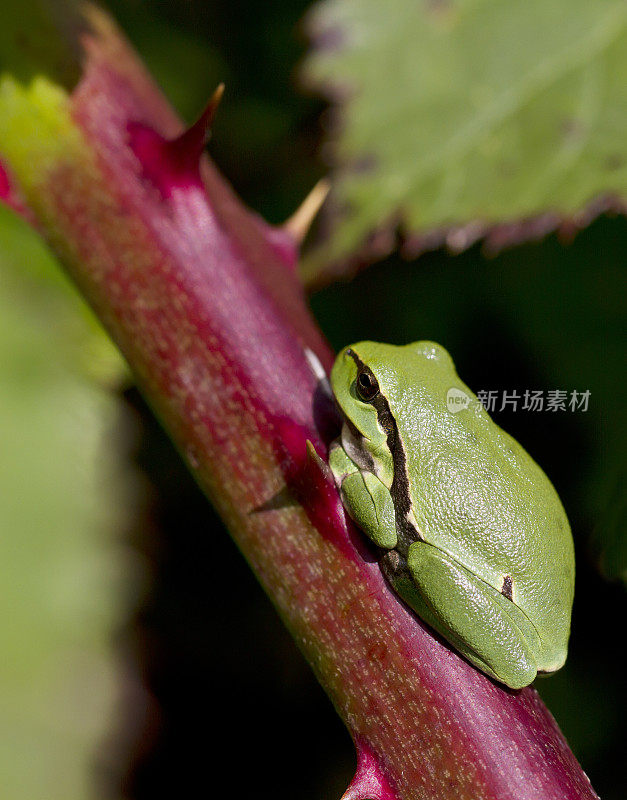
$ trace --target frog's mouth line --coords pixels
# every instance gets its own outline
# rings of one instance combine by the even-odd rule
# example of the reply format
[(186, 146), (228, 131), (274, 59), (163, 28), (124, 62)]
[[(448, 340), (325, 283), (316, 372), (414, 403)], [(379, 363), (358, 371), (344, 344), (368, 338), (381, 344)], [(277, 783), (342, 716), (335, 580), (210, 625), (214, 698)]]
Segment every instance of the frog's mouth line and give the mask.
[[(411, 543), (424, 540), (419, 531), (411, 520), (412, 505), (410, 496), (406, 452), (388, 401), (380, 391), (369, 402), (375, 409), (379, 425), (386, 435), (388, 448), (392, 456), (393, 468), (393, 478), (390, 491), (395, 513), (395, 521), (398, 539), (396, 550), (406, 559)], [(359, 456), (361, 463), (372, 462), (372, 456), (363, 448), (364, 437), (357, 429), (352, 422), (345, 417), (344, 421), (352, 436), (352, 441), (360, 451)], [(362, 362), (357, 353), (351, 348), (345, 352), (355, 363), (359, 372), (368, 372), (376, 382), (376, 377), (370, 368)], [(377, 477), (373, 462), (373, 468), (368, 470)], [(356, 462), (361, 469), (361, 464)], [(353, 458), (349, 451), (348, 455)]]

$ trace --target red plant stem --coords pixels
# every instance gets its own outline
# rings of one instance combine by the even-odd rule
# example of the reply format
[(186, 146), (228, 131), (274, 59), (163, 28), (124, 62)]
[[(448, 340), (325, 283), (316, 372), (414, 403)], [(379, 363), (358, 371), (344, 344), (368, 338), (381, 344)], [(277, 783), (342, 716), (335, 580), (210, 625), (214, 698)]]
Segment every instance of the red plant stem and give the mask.
[(180, 136), (182, 128), (130, 50), (102, 15), (91, 13), (91, 32), (83, 34), (84, 73), (70, 97), (70, 115), (84, 138), (89, 159), (68, 153), (49, 169), (36, 194), (26, 197), (40, 224), (129, 361), (144, 392), (223, 518), (347, 725), (359, 748), (359, 769), (347, 796), (354, 798), (504, 798), (556, 800), (597, 797), (534, 688), (509, 692), (473, 668), (434, 636), (390, 591), (359, 533), (347, 522), (322, 457), (337, 421), (312, 365), (310, 352), (328, 369), (334, 358), (309, 313), (293, 263), (294, 248), (287, 237), (244, 209), (204, 155), (198, 171), (190, 160), (190, 148), (201, 148), (204, 134)]

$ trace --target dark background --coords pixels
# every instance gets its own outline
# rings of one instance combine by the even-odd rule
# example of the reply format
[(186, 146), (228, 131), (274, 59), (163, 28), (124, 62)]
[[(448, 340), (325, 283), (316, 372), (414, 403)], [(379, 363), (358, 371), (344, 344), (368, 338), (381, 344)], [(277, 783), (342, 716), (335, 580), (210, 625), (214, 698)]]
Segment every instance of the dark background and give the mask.
[[(560, 674), (535, 682), (598, 792), (607, 800), (626, 796), (623, 760), (625, 738), (624, 665), (618, 654), (625, 618), (624, 589), (602, 577), (598, 566), (603, 545), (609, 571), (615, 570), (617, 546), (622, 540), (620, 513), (625, 360), (623, 316), (625, 220), (603, 218), (566, 246), (553, 236), (486, 260), (478, 247), (458, 257), (437, 251), (411, 263), (393, 257), (366, 270), (351, 282), (332, 286), (312, 296), (313, 311), (334, 348), (364, 338), (401, 343), (422, 338), (436, 339), (450, 349), (462, 378), (475, 390), (591, 390), (589, 412), (495, 413), (495, 420), (522, 442), (553, 480), (571, 519), (577, 552), (578, 573), (569, 661)], [(131, 536), (134, 544), (151, 561), (154, 576), (148, 597), (120, 635), (120, 648), (129, 653), (154, 702), (140, 735), (123, 755), (123, 786), (126, 797), (138, 799), (216, 793), (224, 778), (231, 797), (310, 799), (340, 797), (352, 774), (355, 756), (349, 736), (238, 551), (133, 388), (125, 390), (125, 401), (140, 413), (142, 437), (133, 457), (153, 485), (154, 502)], [(297, 71), (307, 46), (301, 23), (307, 2), (131, 2), (119, 0), (107, 4), (184, 119), (193, 120), (219, 81), (227, 83), (210, 146), (211, 155), (245, 201), (273, 223), (283, 221), (327, 168), (319, 156), (326, 105), (298, 88)]]

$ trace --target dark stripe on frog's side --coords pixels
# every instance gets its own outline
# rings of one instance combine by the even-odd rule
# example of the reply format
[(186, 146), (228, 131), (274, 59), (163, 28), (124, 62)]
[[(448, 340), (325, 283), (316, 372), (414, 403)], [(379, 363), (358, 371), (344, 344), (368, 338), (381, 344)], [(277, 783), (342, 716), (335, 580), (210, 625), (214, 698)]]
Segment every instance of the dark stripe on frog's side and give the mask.
[[(379, 392), (369, 403), (375, 408), (379, 424), (387, 436), (387, 444), (393, 458), (393, 480), (390, 488), (390, 492), (395, 512), (395, 520), (398, 539), (396, 550), (406, 559), (410, 545), (414, 542), (422, 539), (417, 529), (408, 521), (407, 516), (411, 509), (406, 455), (396, 422), (391, 412), (387, 399)], [(351, 357), (359, 369), (368, 372), (376, 379), (369, 367), (363, 363), (359, 357), (351, 348), (345, 352)]]
[(511, 575), (504, 576), (502, 587), (501, 590), (501, 594), (510, 600), (513, 600), (513, 580)]

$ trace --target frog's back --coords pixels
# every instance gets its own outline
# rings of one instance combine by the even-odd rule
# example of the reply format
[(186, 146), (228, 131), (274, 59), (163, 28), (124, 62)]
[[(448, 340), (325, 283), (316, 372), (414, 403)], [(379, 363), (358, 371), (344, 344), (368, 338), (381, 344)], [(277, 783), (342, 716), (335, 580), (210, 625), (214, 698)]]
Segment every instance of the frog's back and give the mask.
[[(566, 656), (574, 582), (574, 556), (570, 528), (561, 502), (547, 476), (519, 444), (493, 422), (472, 393), (457, 376), (450, 360), (440, 369), (432, 369), (414, 384), (395, 387), (389, 394), (394, 415), (412, 446), (406, 449), (407, 466), (412, 476), (414, 514), (421, 536), (428, 542), (448, 553), (469, 570), (515, 603), (539, 632), (543, 647), (538, 669), (549, 672), (560, 667)], [(470, 406), (454, 413), (447, 409), (447, 397), (451, 388), (464, 393), (471, 399)]]

